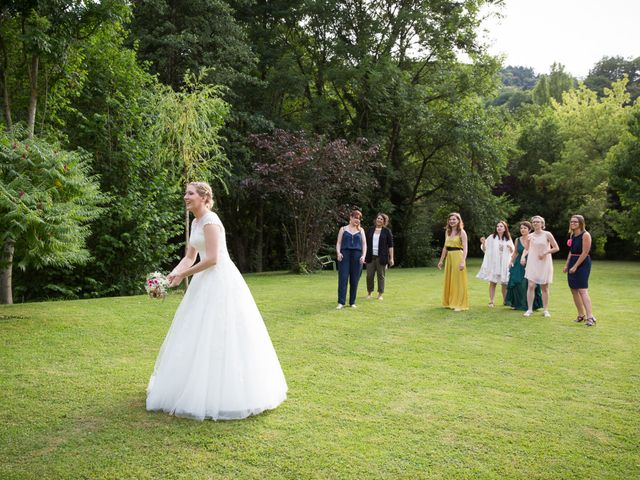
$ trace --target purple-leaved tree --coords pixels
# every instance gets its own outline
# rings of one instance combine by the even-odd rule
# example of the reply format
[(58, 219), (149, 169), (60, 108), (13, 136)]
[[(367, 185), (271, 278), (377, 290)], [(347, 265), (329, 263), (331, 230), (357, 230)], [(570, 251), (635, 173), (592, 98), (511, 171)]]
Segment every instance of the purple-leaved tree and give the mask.
[(366, 201), (376, 182), (373, 171), (382, 166), (376, 159), (378, 148), (367, 144), (365, 138), (349, 144), (345, 139), (330, 140), (323, 136), (301, 132), (290, 132), (282, 130), (276, 130), (269, 134), (252, 135), (251, 140), (256, 152), (257, 161), (254, 165), (254, 175), (245, 181), (245, 185), (264, 197), (267, 201), (271, 199), (284, 202), (289, 214), (283, 223), (286, 238), (292, 253), (292, 270), (301, 273), (310, 271), (317, 267), (317, 255), (327, 234), (337, 231), (337, 222), (344, 207)]

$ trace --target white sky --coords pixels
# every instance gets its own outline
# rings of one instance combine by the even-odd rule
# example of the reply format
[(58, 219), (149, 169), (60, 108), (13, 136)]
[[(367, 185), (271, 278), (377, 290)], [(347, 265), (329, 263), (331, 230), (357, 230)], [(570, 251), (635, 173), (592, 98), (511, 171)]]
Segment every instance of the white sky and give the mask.
[(640, 56), (640, 0), (505, 0), (501, 19), (489, 18), (483, 24), (485, 42), (490, 45), (489, 52), (495, 55), (506, 54), (504, 65), (532, 67), (536, 74), (548, 73), (553, 62), (563, 63), (567, 72), (578, 78), (586, 77), (590, 69), (604, 56), (618, 56), (635, 58)]

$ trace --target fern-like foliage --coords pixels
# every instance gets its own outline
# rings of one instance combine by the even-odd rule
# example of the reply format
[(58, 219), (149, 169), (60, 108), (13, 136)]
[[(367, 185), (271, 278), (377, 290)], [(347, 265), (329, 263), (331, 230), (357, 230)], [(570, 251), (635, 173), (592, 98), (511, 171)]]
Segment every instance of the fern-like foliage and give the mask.
[[(23, 131), (17, 129), (13, 134), (5, 132), (0, 133), (0, 241), (3, 245), (8, 242), (15, 243), (14, 264), (23, 269), (27, 267), (41, 268), (48, 265), (65, 266), (84, 263), (89, 259), (89, 253), (85, 247), (85, 239), (90, 234), (89, 223), (98, 217), (107, 198), (100, 193), (97, 179), (90, 174), (87, 154), (81, 151), (65, 151), (59, 144), (39, 138), (26, 138)], [(5, 261), (0, 267), (5, 270), (8, 266)]]

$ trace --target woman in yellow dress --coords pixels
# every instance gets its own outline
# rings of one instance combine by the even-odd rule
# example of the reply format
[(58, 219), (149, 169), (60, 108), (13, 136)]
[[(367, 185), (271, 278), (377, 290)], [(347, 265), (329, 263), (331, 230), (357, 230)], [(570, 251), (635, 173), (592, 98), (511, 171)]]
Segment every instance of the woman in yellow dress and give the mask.
[(441, 270), (444, 262), (445, 270), (444, 289), (443, 298), (443, 306), (458, 311), (468, 310), (468, 297), (466, 261), (468, 249), (467, 235), (464, 229), (464, 225), (461, 217), (459, 213), (454, 212), (449, 214), (447, 223), (445, 229), (445, 242), (438, 265)]

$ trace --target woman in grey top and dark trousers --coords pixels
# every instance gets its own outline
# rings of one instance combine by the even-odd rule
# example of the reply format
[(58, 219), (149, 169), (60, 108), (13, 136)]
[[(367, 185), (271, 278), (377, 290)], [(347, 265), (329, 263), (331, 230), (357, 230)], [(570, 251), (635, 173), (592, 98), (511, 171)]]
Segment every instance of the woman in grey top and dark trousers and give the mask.
[(385, 286), (385, 272), (387, 265), (391, 267), (394, 263), (393, 235), (388, 227), (389, 217), (383, 213), (379, 213), (375, 220), (375, 226), (368, 229), (366, 235), (368, 250), (365, 259), (367, 274), (367, 288), (368, 294), (367, 298), (371, 300), (374, 287), (374, 275), (377, 275), (378, 289), (378, 300), (382, 300)]

